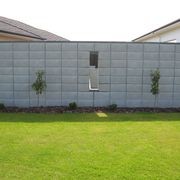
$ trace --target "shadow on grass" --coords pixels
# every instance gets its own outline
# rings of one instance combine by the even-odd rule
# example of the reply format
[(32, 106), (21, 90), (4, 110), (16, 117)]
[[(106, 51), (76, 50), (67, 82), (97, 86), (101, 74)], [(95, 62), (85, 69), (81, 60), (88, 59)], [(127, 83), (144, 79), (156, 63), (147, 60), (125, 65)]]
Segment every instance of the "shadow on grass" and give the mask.
[(64, 122), (125, 122), (129, 121), (136, 122), (142, 122), (161, 121), (180, 121), (180, 113), (109, 113), (108, 112), (107, 117), (99, 117), (94, 113), (74, 113), (54, 114), (44, 114), (24, 113), (0, 113), (0, 123), (3, 122), (15, 122), (36, 123), (43, 123)]

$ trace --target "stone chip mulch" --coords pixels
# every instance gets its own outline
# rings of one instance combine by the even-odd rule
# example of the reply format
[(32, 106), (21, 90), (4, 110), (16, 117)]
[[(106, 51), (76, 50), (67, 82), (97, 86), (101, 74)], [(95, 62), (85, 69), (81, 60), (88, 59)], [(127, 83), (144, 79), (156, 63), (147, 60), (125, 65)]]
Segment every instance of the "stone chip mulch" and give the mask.
[(115, 110), (110, 110), (106, 107), (78, 107), (77, 109), (73, 110), (69, 109), (68, 107), (60, 106), (56, 106), (52, 107), (31, 107), (27, 108), (11, 107), (7, 107), (3, 109), (0, 110), (0, 112), (13, 113), (20, 113), (18, 112), (27, 113), (88, 113), (101, 111), (102, 112), (107, 112), (122, 113), (126, 113), (143, 112), (157, 112), (155, 113), (164, 112), (180, 112), (180, 107), (178, 108), (123, 108), (118, 108)]

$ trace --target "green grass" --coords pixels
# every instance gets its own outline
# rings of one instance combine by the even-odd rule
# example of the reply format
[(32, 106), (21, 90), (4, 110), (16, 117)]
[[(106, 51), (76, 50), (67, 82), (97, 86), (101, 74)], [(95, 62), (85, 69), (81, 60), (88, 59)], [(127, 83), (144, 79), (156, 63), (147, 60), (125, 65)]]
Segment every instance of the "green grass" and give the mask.
[(27, 179), (58, 179), (62, 180), (77, 179), (91, 180), (96, 179), (119, 179), (149, 179), (147, 180), (156, 179), (180, 179), (180, 114), (176, 113), (161, 113), (157, 114), (149, 113), (117, 114), (108, 114), (108, 118), (100, 118), (95, 114), (91, 113), (87, 114), (25, 114), (8, 114), (2, 113), (0, 116), (0, 179), (16, 179), (20, 180)]

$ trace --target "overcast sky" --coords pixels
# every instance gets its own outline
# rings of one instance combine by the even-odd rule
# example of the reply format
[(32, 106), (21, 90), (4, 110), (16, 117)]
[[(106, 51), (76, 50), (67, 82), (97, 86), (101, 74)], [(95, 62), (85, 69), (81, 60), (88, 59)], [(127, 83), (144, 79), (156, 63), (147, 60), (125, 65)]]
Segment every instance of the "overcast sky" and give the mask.
[(1, 4), (0, 12), (2, 16), (18, 20), (25, 23), (51, 32), (71, 40), (94, 41), (129, 41), (170, 22), (180, 18), (180, 0), (28, 0), (0, 0)]

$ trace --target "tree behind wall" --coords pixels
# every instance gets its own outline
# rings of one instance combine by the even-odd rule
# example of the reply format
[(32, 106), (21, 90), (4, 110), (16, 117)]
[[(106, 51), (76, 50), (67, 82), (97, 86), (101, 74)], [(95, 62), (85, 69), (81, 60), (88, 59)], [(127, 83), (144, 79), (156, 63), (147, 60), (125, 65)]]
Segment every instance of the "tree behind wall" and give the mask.
[(36, 79), (34, 83), (32, 84), (32, 88), (36, 93), (38, 100), (38, 107), (39, 105), (39, 97), (43, 92), (46, 88), (47, 87), (46, 82), (47, 81), (43, 80), (43, 75), (46, 73), (44, 71), (40, 70), (36, 72)]
[(155, 69), (157, 70), (151, 71), (150, 77), (151, 75), (151, 93), (155, 96), (154, 107), (158, 106), (157, 105), (157, 100), (159, 92), (159, 87), (160, 73), (159, 69)]

